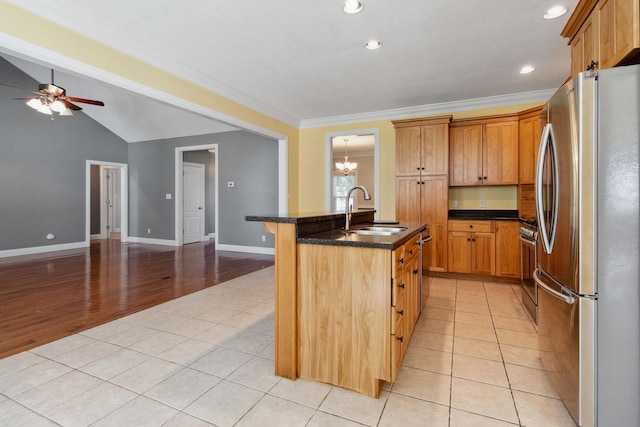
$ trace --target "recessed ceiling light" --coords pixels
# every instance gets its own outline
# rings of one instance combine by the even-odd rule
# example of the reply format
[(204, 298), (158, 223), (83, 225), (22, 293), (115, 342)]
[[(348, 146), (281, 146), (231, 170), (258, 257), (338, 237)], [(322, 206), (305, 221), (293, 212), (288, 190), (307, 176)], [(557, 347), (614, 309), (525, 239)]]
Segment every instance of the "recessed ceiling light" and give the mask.
[(365, 45), (366, 48), (370, 50), (374, 50), (378, 49), (382, 46), (382, 42), (381, 42), (377, 40), (370, 40), (372, 41), (368, 41)]
[(346, 0), (344, 3), (343, 7), (343, 11), (346, 13), (351, 14), (355, 14), (360, 12), (363, 8), (363, 4), (357, 0)]
[(547, 11), (543, 16), (544, 19), (554, 19), (559, 17), (563, 15), (567, 12), (566, 8), (562, 6), (555, 6), (551, 8), (547, 10)]
[(520, 71), (518, 72), (521, 74), (528, 74), (534, 71), (535, 69), (533, 66), (529, 65), (522, 67)]

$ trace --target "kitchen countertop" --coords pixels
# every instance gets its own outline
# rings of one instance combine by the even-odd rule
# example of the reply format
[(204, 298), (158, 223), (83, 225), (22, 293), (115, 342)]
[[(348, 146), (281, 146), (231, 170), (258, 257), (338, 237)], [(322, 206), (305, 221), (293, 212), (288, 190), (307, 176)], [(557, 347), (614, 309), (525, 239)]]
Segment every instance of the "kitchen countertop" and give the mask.
[(463, 210), (460, 209), (456, 210), (448, 210), (448, 220), (486, 220), (509, 221), (517, 221), (519, 217), (517, 210), (488, 210), (484, 209), (480, 210)]
[(345, 213), (331, 212), (295, 213), (266, 215), (249, 215), (244, 218), (248, 221), (296, 224), (296, 243), (340, 246), (367, 247), (393, 250), (405, 243), (414, 234), (427, 228), (425, 223), (385, 221), (373, 221), (374, 210), (352, 212), (351, 228), (356, 229), (365, 225), (371, 225), (401, 227), (406, 227), (406, 230), (389, 236), (362, 235), (344, 232)]

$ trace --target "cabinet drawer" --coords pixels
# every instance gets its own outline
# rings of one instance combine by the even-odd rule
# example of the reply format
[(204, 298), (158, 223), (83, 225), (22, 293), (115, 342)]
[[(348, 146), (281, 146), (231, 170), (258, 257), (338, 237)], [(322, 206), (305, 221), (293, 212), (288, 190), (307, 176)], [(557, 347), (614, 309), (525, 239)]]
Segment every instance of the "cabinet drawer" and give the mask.
[(406, 309), (407, 303), (406, 290), (401, 290), (398, 295), (398, 299), (395, 306), (391, 307), (392, 312), (391, 315), (391, 332), (396, 333), (399, 326), (402, 322), (407, 313)]
[(391, 382), (395, 382), (403, 359), (404, 353), (408, 343), (408, 339), (404, 335), (404, 322), (401, 321), (396, 330), (395, 333), (390, 336), (391, 342)]
[(495, 221), (476, 221), (454, 220), (448, 220), (448, 230), (450, 231), (474, 232), (495, 232)]
[(403, 265), (407, 265), (413, 258), (419, 254), (420, 250), (420, 235), (412, 238), (409, 242), (405, 243), (404, 248), (404, 261)]
[(391, 301), (392, 307), (398, 306), (406, 297), (407, 282), (406, 275), (403, 271), (394, 279), (392, 289)]

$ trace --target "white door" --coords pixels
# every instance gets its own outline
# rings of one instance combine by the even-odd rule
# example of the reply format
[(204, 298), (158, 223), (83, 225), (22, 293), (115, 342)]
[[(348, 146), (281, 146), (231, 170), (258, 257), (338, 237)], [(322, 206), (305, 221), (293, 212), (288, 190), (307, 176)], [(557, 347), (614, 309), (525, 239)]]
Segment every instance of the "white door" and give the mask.
[(205, 201), (205, 168), (202, 164), (183, 162), (183, 243), (185, 244), (204, 241), (204, 218), (205, 211), (204, 207)]
[(112, 233), (120, 231), (119, 222), (120, 218), (119, 191), (120, 184), (119, 180), (120, 176), (120, 170), (103, 166), (101, 168), (102, 178), (101, 201), (101, 238), (107, 239), (112, 237)]

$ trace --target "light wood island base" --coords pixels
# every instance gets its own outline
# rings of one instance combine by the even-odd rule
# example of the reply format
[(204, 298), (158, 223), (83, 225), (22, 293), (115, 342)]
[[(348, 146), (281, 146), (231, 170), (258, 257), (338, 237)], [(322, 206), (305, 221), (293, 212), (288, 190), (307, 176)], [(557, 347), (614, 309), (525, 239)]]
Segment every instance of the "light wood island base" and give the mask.
[(396, 237), (374, 238), (358, 236), (345, 238), (345, 232), (334, 239), (342, 241), (335, 245), (326, 234), (314, 234), (310, 237), (300, 238), (300, 225), (293, 222), (264, 222), (264, 229), (275, 236), (275, 374), (293, 380), (299, 377), (343, 387), (375, 398), (379, 396), (384, 382), (394, 382), (420, 310), (420, 234), (425, 224), (409, 223), (408, 232)]

